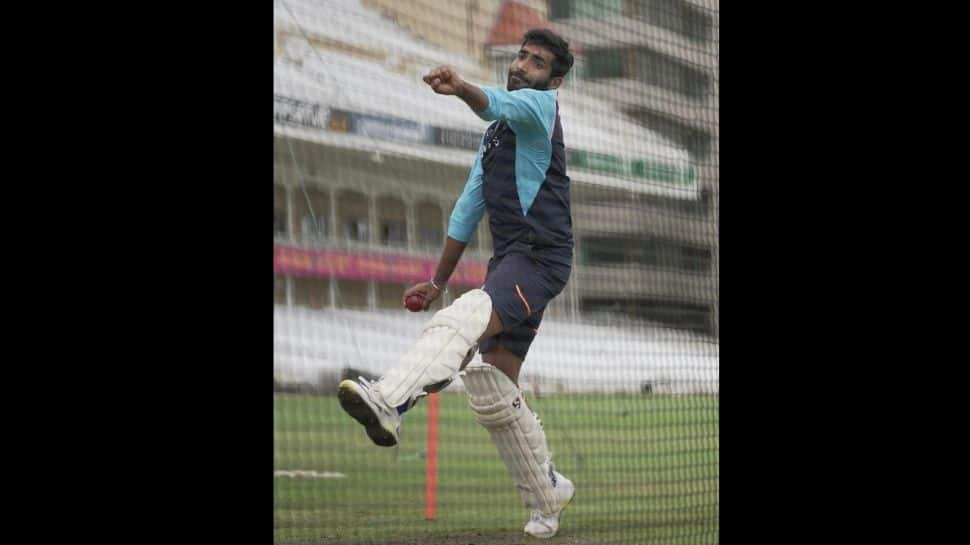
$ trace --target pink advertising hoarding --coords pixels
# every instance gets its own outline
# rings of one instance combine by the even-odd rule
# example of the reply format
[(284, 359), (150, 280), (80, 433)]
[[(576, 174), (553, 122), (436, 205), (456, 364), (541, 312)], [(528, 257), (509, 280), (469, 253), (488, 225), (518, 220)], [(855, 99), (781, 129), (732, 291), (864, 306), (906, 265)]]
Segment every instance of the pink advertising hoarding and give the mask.
[[(437, 266), (437, 260), (388, 254), (354, 252), (303, 248), (276, 244), (274, 248), (274, 273), (282, 275), (308, 277), (334, 277), (347, 280), (353, 280), (408, 283), (426, 281), (432, 277)], [(452, 275), (449, 284), (456, 286), (479, 287), (484, 281), (487, 263), (472, 261), (461, 261)]]

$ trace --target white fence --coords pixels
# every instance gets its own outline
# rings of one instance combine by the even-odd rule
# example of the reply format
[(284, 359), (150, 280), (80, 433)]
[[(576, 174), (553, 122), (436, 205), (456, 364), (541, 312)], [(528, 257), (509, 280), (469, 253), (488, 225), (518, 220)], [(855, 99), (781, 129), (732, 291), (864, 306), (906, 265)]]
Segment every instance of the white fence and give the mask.
[[(564, 392), (719, 393), (718, 345), (710, 338), (681, 331), (629, 324), (613, 326), (557, 321), (545, 319), (528, 355), (520, 376), (520, 385), (525, 389), (537, 388), (545, 393)], [(376, 376), (395, 363), (402, 352), (414, 343), (430, 313), (413, 314), (402, 310), (368, 311), (346, 310), (315, 310), (277, 306), (274, 310), (274, 376), (280, 384), (318, 384), (332, 381), (342, 369), (350, 367)], [(461, 380), (454, 382), (448, 389), (461, 390)]]

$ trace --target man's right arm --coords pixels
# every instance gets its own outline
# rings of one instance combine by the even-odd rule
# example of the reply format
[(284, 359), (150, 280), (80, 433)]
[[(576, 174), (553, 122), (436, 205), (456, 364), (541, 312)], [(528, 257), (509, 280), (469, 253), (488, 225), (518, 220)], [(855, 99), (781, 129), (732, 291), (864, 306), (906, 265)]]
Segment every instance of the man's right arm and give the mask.
[(467, 245), (484, 214), (485, 205), (482, 193), (482, 184), (481, 147), (470, 173), (463, 192), (457, 201), (450, 217), (446, 241), (434, 276), (430, 281), (419, 284), (407, 290), (402, 298), (402, 306), (405, 302), (407, 297), (413, 294), (420, 294), (425, 300), (425, 308), (438, 297), (445, 287)]
[(458, 263), (468, 243), (459, 241), (450, 237), (447, 237), (438, 266), (433, 279), (434, 284), (441, 288), (445, 286)]
[(482, 181), (483, 173), (481, 161), (481, 148), (480, 148), (464, 189), (457, 201), (450, 217), (448, 231), (445, 246), (433, 281), (440, 286), (444, 285), (450, 277), (468, 242), (472, 237), (484, 213), (485, 205), (482, 193)]

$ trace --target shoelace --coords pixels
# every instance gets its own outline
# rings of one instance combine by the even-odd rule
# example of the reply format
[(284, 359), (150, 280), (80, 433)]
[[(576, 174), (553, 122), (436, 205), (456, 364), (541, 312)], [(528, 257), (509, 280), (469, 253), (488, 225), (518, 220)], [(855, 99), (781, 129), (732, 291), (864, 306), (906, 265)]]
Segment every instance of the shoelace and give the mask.
[[(363, 389), (367, 391), (370, 398), (372, 390), (372, 385), (376, 384), (377, 381), (371, 381), (362, 376), (358, 376), (358, 381), (361, 385)], [(377, 407), (383, 412), (388, 415), (393, 416), (397, 416), (396, 413), (389, 410), (381, 403), (376, 403)]]

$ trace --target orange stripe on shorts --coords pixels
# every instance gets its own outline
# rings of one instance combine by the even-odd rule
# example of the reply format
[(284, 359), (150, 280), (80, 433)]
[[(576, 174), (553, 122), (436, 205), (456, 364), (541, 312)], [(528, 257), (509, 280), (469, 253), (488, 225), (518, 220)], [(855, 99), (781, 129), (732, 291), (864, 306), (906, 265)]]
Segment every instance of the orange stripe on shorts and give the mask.
[(531, 316), (531, 308), (527, 301), (518, 285), (516, 283), (515, 288), (519, 297), (525, 306), (527, 311), (527, 317)]

